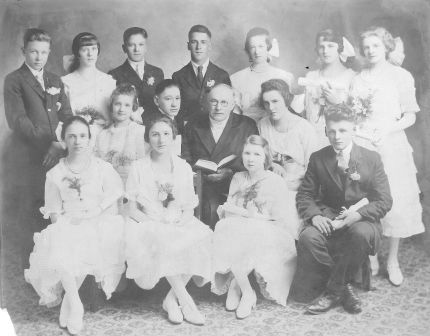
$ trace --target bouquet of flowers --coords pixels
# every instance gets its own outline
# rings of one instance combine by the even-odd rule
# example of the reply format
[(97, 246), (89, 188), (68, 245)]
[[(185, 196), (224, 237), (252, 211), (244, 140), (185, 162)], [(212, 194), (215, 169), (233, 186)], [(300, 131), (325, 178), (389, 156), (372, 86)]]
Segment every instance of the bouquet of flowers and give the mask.
[(106, 121), (103, 115), (94, 108), (95, 107), (90, 106), (86, 106), (76, 112), (76, 115), (81, 117), (85, 119), (90, 125), (93, 125), (94, 123), (99, 124), (104, 124)]
[(242, 190), (239, 190), (232, 195), (233, 198), (236, 198), (243, 199), (242, 203), (242, 207), (246, 209), (250, 208), (255, 207), (258, 213), (263, 214), (264, 208), (264, 204), (265, 206), (266, 202), (258, 199), (258, 192), (260, 188), (260, 181), (258, 181), (253, 184)]
[(82, 188), (82, 182), (80, 178), (76, 177), (67, 177), (67, 176), (63, 178), (63, 181), (67, 181), (69, 183), (68, 187), (73, 190), (76, 190), (81, 201), (83, 200), (81, 196)]
[(158, 192), (158, 200), (162, 202), (163, 206), (163, 207), (167, 208), (170, 202), (174, 201), (175, 199), (172, 192), (173, 192), (173, 184), (169, 182), (161, 183), (158, 181), (155, 183), (157, 184)]
[(355, 115), (356, 121), (359, 124), (367, 120), (371, 116), (373, 112), (372, 107), (372, 101), (374, 96), (374, 92), (370, 89), (369, 89), (368, 93), (362, 96), (353, 95), (348, 97), (347, 101), (347, 105), (351, 108)]

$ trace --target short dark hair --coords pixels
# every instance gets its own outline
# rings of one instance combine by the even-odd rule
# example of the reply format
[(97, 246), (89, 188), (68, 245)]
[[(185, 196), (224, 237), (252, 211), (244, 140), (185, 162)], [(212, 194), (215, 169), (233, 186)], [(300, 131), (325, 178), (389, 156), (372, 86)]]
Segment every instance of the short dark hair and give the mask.
[(211, 33), (209, 29), (206, 26), (199, 24), (192, 26), (188, 33), (188, 38), (190, 41), (192, 34), (197, 32), (199, 33), (203, 33), (207, 34), (211, 39)]
[(135, 86), (131, 84), (127, 83), (122, 83), (116, 87), (113, 91), (110, 97), (110, 103), (109, 105), (111, 113), (114, 100), (117, 96), (121, 95), (125, 95), (133, 97), (133, 103), (132, 110), (135, 111), (139, 108), (138, 97), (138, 95)]
[(144, 28), (138, 27), (131, 27), (127, 29), (126, 29), (123, 34), (123, 43), (126, 44), (127, 44), (129, 39), (132, 35), (136, 35), (139, 34), (143, 36), (146, 40), (148, 38), (148, 34), (147, 32)]
[(100, 54), (100, 43), (97, 37), (92, 33), (86, 32), (82, 32), (75, 36), (72, 42), (72, 52), (75, 57), (74, 58), (72, 65), (70, 67), (69, 72), (72, 72), (76, 70), (79, 66), (79, 49), (84, 46), (88, 46), (97, 45), (98, 49), (98, 54)]
[(350, 122), (355, 123), (356, 119), (356, 117), (354, 111), (348, 105), (344, 103), (340, 103), (340, 104), (329, 105), (325, 108), (324, 113), (326, 123), (330, 121), (337, 122), (342, 121), (346, 121)]
[(290, 90), (289, 86), (284, 80), (280, 79), (271, 79), (267, 81), (266, 81), (261, 84), (260, 102), (260, 106), (264, 109), (263, 95), (265, 92), (274, 91), (278, 91), (282, 97), (284, 101), (286, 106), (289, 107), (293, 98), (293, 96), (290, 92)]
[(63, 123), (61, 131), (61, 139), (64, 140), (67, 129), (74, 123), (80, 123), (84, 124), (87, 128), (88, 130), (88, 134), (89, 138), (91, 138), (91, 134), (89, 124), (83, 117), (76, 115), (69, 118)]
[(23, 42), (24, 48), (26, 47), (29, 42), (35, 41), (39, 41), (48, 42), (51, 46), (51, 38), (47, 32), (42, 29), (38, 28), (30, 28), (25, 31), (23, 38)]
[(166, 116), (157, 116), (149, 120), (148, 124), (145, 128), (144, 139), (148, 144), (149, 142), (149, 137), (150, 131), (154, 125), (160, 122), (162, 122), (168, 125), (172, 130), (173, 139), (176, 139), (176, 135), (178, 134), (177, 128), (175, 124), (172, 119)]
[(343, 36), (337, 31), (333, 29), (329, 28), (320, 31), (317, 33), (315, 42), (316, 44), (316, 49), (318, 49), (319, 44), (320, 40), (329, 42), (333, 42), (338, 44), (338, 51), (339, 53), (343, 51), (344, 47), (343, 42)]
[(262, 36), (260, 35), (266, 36), (266, 40), (265, 38), (268, 52), (272, 47), (272, 41), (270, 38), (270, 34), (268, 30), (264, 28), (260, 27), (254, 27), (247, 33), (245, 41), (245, 50), (249, 57), (250, 56), (249, 51), (249, 49), (250, 39), (255, 36)]
[(178, 87), (176, 88), (180, 89), (180, 87), (178, 83), (172, 79), (165, 79), (156, 85), (155, 90), (154, 92), (156, 96), (158, 96), (166, 90), (167, 88), (172, 87)]

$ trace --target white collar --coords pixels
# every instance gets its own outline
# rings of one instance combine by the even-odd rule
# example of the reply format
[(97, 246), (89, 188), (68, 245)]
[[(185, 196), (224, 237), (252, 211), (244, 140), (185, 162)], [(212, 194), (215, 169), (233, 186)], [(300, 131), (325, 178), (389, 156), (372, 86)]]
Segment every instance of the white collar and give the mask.
[(142, 61), (138, 62), (133, 61), (128, 58), (129, 59), (127, 59), (129, 63), (133, 69), (136, 69), (136, 66), (139, 65), (143, 65), (145, 64), (145, 60), (143, 59)]
[[(351, 141), (351, 143), (346, 147), (342, 150), (342, 152), (345, 158), (346, 157), (350, 157), (351, 152), (353, 145), (353, 141)], [(337, 155), (338, 154), (340, 153), (340, 150), (336, 150), (333, 146), (333, 148)]]
[[(208, 58), (205, 63), (201, 64), (202, 68), (203, 76), (206, 73), (207, 69), (208, 66), (210, 61), (209, 58)], [(191, 63), (193, 67), (195, 73), (197, 76), (198, 70), (199, 65), (195, 63), (191, 60)]]
[[(215, 128), (216, 129), (224, 129), (226, 124), (227, 124), (229, 117), (222, 121), (218, 121), (214, 120), (209, 117), (210, 125), (211, 129)], [(232, 111), (231, 113), (233, 113)]]
[(43, 79), (44, 69), (43, 67), (41, 70), (35, 70), (32, 68), (25, 62), (25, 64), (31, 72), (35, 78), (36, 77), (41, 74)]

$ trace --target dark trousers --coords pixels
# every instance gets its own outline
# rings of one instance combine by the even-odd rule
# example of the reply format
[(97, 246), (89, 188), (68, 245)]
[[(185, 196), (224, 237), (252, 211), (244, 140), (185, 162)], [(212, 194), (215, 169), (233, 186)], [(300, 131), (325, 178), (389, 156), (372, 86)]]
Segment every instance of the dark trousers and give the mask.
[(207, 225), (214, 231), (215, 226), (219, 219), (217, 212), (218, 207), (226, 201), (227, 197), (224, 188), (215, 184), (215, 185), (206, 181), (203, 184), (203, 193), (201, 202), (202, 210), (202, 221)]
[[(309, 300), (316, 295), (318, 290), (324, 287), (328, 292), (339, 295), (343, 292), (345, 284), (351, 282), (369, 255), (373, 255), (377, 252), (380, 242), (380, 231), (377, 224), (366, 221), (361, 221), (355, 223), (350, 226), (336, 231), (329, 237), (324, 236), (318, 229), (310, 225), (304, 228), (300, 234), (297, 247), (298, 251), (298, 269), (295, 276), (295, 291), (303, 291)], [(299, 297), (301, 293), (296, 293)]]

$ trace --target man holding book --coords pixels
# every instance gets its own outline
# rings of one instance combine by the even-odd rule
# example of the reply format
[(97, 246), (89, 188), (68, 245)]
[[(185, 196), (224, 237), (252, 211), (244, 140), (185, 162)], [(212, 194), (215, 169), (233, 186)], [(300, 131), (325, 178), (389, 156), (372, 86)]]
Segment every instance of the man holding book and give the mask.
[[(225, 202), (232, 176), (235, 172), (244, 170), (240, 155), (244, 144), (249, 135), (258, 134), (258, 130), (254, 121), (248, 117), (232, 113), (234, 105), (233, 89), (227, 84), (216, 84), (207, 95), (204, 106), (207, 113), (195, 115), (186, 125), (183, 137), (182, 150), (182, 157), (190, 163), (196, 169), (202, 169), (204, 180), (203, 186), (202, 217), (203, 222), (213, 228), (218, 220), (218, 216), (216, 212), (218, 206)], [(212, 165), (201, 160), (212, 161)]]

